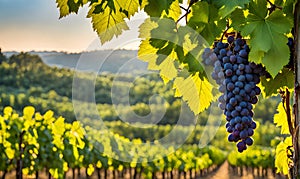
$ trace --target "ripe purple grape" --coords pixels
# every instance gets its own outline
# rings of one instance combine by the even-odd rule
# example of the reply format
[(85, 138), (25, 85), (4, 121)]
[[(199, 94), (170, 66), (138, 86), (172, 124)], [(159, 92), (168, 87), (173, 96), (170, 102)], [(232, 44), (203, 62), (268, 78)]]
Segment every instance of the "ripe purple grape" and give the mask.
[(230, 36), (227, 38), (227, 42), (230, 44), (234, 42), (234, 36)]

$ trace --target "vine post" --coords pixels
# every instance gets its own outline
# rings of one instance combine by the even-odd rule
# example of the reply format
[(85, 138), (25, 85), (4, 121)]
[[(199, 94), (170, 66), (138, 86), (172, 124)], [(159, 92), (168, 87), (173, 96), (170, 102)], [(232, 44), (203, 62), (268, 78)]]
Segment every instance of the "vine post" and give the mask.
[(300, 151), (300, 132), (299, 128), (300, 122), (300, 103), (299, 105), (300, 99), (300, 30), (299, 32), (300, 26), (300, 22), (299, 24), (300, 18), (300, 1), (298, 0), (295, 7), (294, 26), (294, 30), (295, 40), (294, 42), (295, 48), (294, 52), (295, 66), (295, 108), (294, 112), (295, 118), (294, 122), (295, 130), (293, 136), (294, 153), (293, 160), (294, 166), (294, 170), (292, 178), (300, 178), (300, 163), (299, 159)]

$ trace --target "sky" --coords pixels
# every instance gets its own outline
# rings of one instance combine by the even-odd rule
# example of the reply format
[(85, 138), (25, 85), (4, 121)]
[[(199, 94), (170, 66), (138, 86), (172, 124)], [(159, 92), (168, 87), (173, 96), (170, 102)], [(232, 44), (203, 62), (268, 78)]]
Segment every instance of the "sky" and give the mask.
[(91, 19), (85, 18), (89, 8), (86, 6), (80, 9), (78, 14), (72, 14), (59, 20), (59, 11), (54, 0), (0, 0), (0, 48), (4, 51), (55, 51), (76, 52), (100, 49), (122, 48), (129, 49), (137, 49), (139, 44), (138, 33), (138, 26), (146, 16), (145, 13), (139, 13), (133, 18), (129, 25), (131, 30), (125, 33), (117, 39), (115, 38), (109, 43), (101, 45), (96, 32), (92, 29)]

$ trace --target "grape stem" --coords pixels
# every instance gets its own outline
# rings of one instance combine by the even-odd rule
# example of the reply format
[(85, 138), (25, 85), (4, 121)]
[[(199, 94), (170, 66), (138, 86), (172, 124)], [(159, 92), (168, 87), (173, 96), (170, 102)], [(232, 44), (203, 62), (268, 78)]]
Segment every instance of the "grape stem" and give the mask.
[(227, 21), (226, 28), (223, 33), (220, 40), (222, 42), (225, 35), (229, 29), (230, 28), (228, 19)]
[(290, 93), (287, 87), (285, 93), (284, 91), (280, 91), (281, 96), (283, 104), (283, 107), (285, 111), (287, 118), (288, 125), (289, 127), (289, 131), (292, 136), (293, 136), (294, 132), (294, 129), (291, 116), (290, 101)]

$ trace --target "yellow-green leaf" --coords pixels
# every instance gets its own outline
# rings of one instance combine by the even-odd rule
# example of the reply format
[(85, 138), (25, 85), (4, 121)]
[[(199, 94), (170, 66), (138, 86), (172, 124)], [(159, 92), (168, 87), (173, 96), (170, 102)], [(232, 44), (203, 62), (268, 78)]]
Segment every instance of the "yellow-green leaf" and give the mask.
[(5, 153), (9, 159), (13, 159), (15, 154), (15, 149), (14, 151), (11, 147), (7, 147), (6, 149), (5, 147)]
[(213, 98), (212, 91), (212, 86), (206, 78), (201, 79), (199, 76), (199, 73), (194, 74), (196, 75), (191, 75), (187, 78), (186, 79), (182, 77), (177, 77), (174, 82), (174, 87), (176, 90), (177, 96), (178, 94), (182, 96), (183, 100), (187, 102), (191, 110), (196, 114), (197, 114), (203, 111), (209, 107), (211, 102)]
[(12, 107), (8, 106), (4, 108), (4, 115), (11, 116), (13, 110)]
[(175, 78), (177, 75), (177, 70), (174, 64), (174, 61), (176, 57), (177, 57), (175, 52), (173, 50), (170, 55), (167, 57), (166, 58), (159, 66), (160, 74), (163, 78), (165, 83), (167, 83), (171, 80)]
[(288, 147), (291, 146), (292, 146), (292, 139), (291, 137), (287, 137), (284, 141), (284, 142), (279, 143), (277, 147), (276, 148), (275, 165), (275, 166), (277, 169), (277, 173), (283, 173), (284, 175), (288, 175), (289, 171), (289, 165), (288, 165), (291, 161), (288, 157), (287, 155), (291, 152), (288, 151)]
[(151, 30), (157, 28), (158, 26), (158, 24), (150, 19), (151, 18), (148, 18), (140, 25), (139, 30), (139, 38), (150, 38), (151, 36)]
[(69, 7), (67, 3), (68, 3), (68, 0), (56, 0), (57, 6), (59, 8), (60, 12), (60, 18), (61, 18), (68, 15), (69, 13)]
[(64, 120), (66, 120), (62, 117), (59, 117), (54, 123), (52, 128), (52, 132), (54, 135), (61, 136), (64, 134), (65, 130), (65, 124)]
[(94, 171), (94, 168), (92, 164), (89, 164), (87, 171), (87, 173), (90, 177), (93, 173)]
[(95, 7), (99, 3), (94, 3), (89, 12), (89, 13), (88, 17), (91, 17), (94, 30), (96, 31), (99, 37), (102, 44), (110, 40), (115, 36), (119, 36), (124, 30), (128, 30), (129, 28), (124, 20), (127, 16), (123, 13), (119, 11), (120, 7), (116, 4), (115, 5), (115, 10), (112, 9), (107, 6), (106, 7), (107, 3), (104, 3), (102, 7), (103, 7), (103, 11), (99, 13), (94, 13)]
[(77, 160), (79, 158), (79, 154), (78, 150), (76, 146), (73, 146), (73, 154), (75, 159)]
[(148, 39), (142, 41), (139, 47), (138, 55), (139, 59), (143, 61), (148, 62), (148, 69), (151, 70), (159, 70), (159, 68), (157, 64), (156, 65), (156, 60), (158, 56), (156, 53), (157, 53), (157, 49), (152, 46), (151, 45)]
[(133, 15), (138, 11), (139, 5), (139, 1), (137, 0), (117, 0), (116, 3), (118, 3), (119, 6), (123, 8), (122, 9), (127, 11), (128, 13), (128, 18)]
[(52, 124), (55, 119), (53, 117), (54, 112), (50, 110), (46, 112), (43, 117), (44, 117), (44, 122), (47, 124)]
[(165, 16), (169, 18), (171, 18), (175, 20), (178, 20), (181, 14), (181, 10), (180, 7), (179, 2), (180, 1), (177, 0), (173, 1), (169, 9), (168, 8), (168, 12), (166, 12), (166, 10), (163, 11), (161, 16), (163, 17)]
[(277, 108), (277, 112), (274, 116), (274, 122), (276, 125), (276, 127), (281, 127), (281, 134), (290, 134), (289, 132), (289, 128), (287, 118), (287, 116), (282, 102), (280, 102)]
[(31, 106), (28, 106), (24, 108), (23, 111), (24, 118), (28, 120), (32, 119), (33, 116), (35, 112), (35, 108)]

